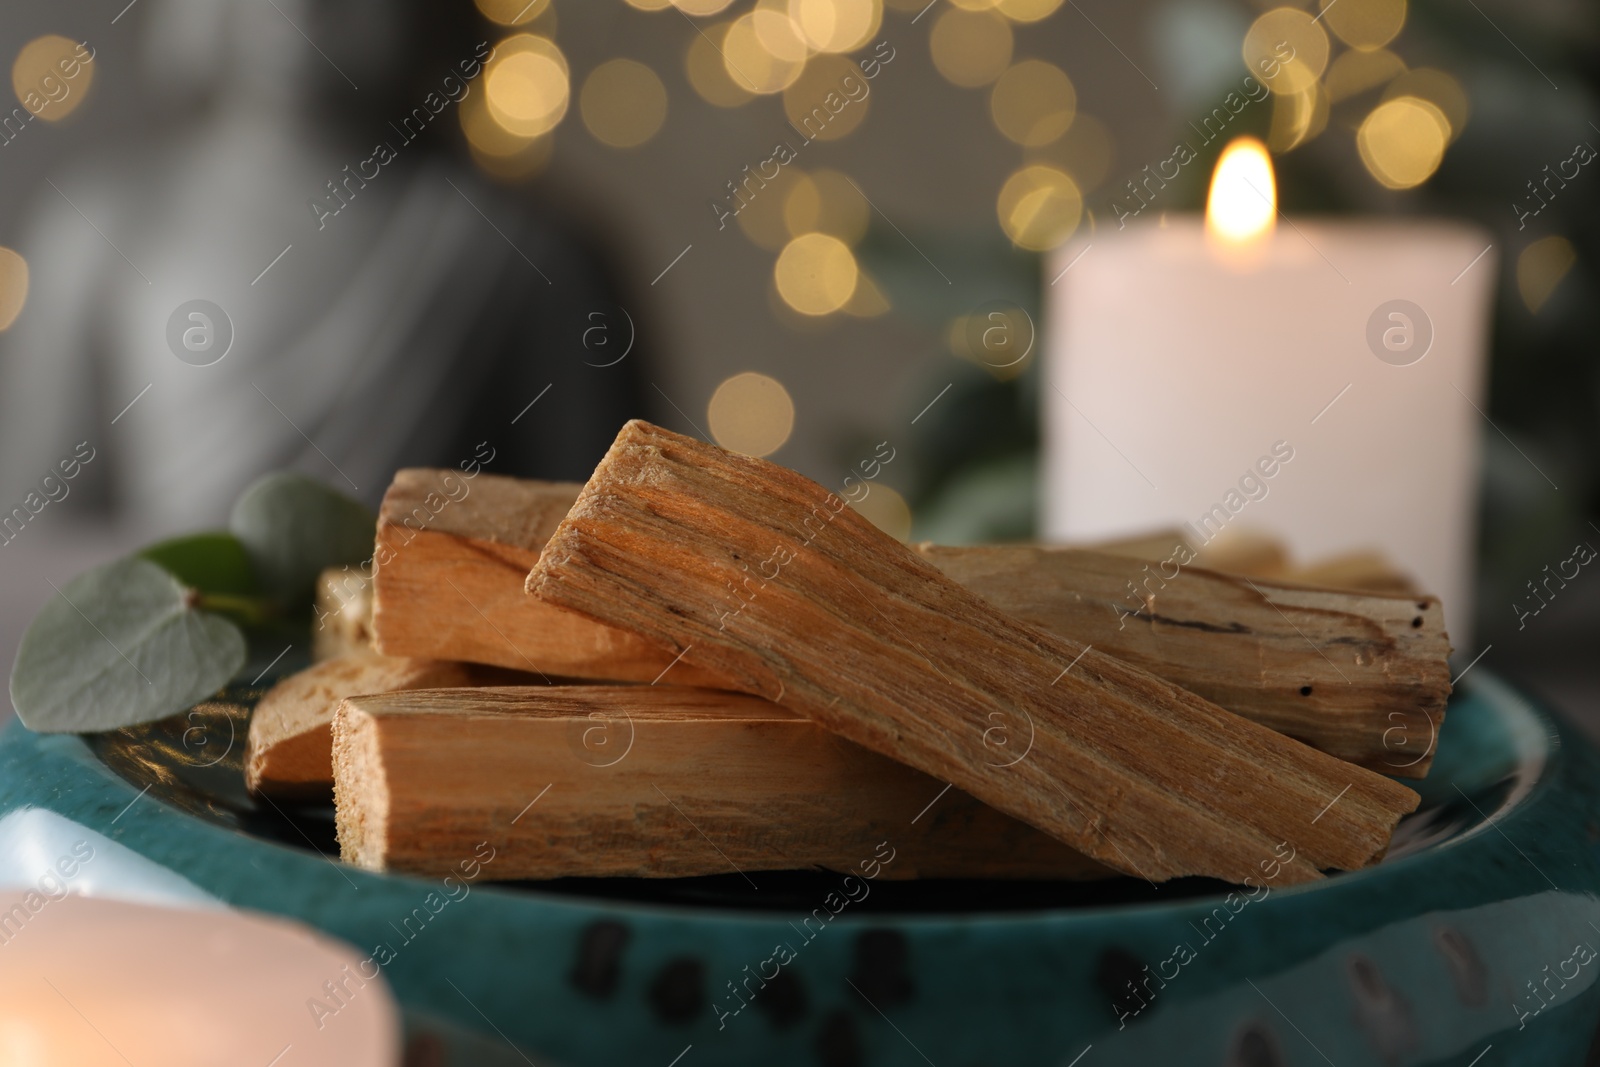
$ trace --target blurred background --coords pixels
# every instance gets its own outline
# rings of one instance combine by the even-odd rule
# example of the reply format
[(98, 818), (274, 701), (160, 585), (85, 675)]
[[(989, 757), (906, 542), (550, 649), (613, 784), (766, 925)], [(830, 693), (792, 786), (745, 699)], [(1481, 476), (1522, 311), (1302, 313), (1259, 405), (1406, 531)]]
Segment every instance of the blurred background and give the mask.
[[(1584, 571), (1531, 620), (1518, 619), (1529, 581), (1600, 537), (1600, 366), (1595, 357), (1600, 122), (1600, 9), (1574, 0), (1339, 0), (1292, 5), (1231, 0), (357, 0), (12, 0), (0, 17), (0, 53), (12, 73), (0, 125), (0, 510), (17, 517), (0, 536), (0, 653), (8, 663), (28, 618), (72, 574), (156, 537), (224, 523), (232, 497), (262, 470), (291, 465), (375, 504), (395, 466), (483, 459), (491, 472), (582, 480), (624, 418), (639, 416), (779, 462), (831, 486), (886, 439), (896, 450), (868, 501), (869, 518), (898, 536), (953, 542), (1028, 538), (1038, 532), (1039, 356), (996, 362), (974, 348), (974, 328), (996, 307), (1043, 334), (1055, 251), (1111, 227), (1142, 175), (1284, 41), (1298, 73), (1237, 112), (1228, 129), (1268, 144), (1287, 215), (1442, 216), (1475, 221), (1493, 240), (1493, 334), (1483, 435), (1475, 633), (1458, 666), (1475, 657), (1580, 713), (1599, 695), (1600, 579)], [(1150, 214), (1200, 211), (1220, 139), (1166, 186)]]

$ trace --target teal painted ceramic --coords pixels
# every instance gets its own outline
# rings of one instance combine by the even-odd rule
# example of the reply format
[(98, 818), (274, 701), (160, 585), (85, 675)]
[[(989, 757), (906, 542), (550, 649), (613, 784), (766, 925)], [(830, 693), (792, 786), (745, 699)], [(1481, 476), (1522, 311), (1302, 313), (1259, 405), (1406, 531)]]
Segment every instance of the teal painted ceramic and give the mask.
[[(490, 885), (469, 856), (457, 882), (374, 875), (335, 862), (329, 811), (259, 808), (242, 793), (238, 757), (253, 691), (247, 687), (155, 727), (90, 738), (34, 735), (14, 724), (0, 740), (0, 881), (27, 881), (74, 835), (103, 842), (88, 878), (96, 892), (235, 905), (299, 918), (373, 954), (408, 1014), (413, 1062), (434, 1064), (895, 1065), (1219, 1064), (1258, 1067), (1275, 1064), (1584, 1064), (1599, 1015), (1600, 757), (1577, 735), (1480, 667), (1454, 697), (1421, 809), (1404, 821), (1389, 857), (1377, 867), (1290, 890), (1265, 881), (1247, 895), (1215, 882), (1044, 884), (855, 881), (813, 872), (665, 881), (611, 880)], [(307, 989), (307, 1009), (337, 1027), (338, 998)]]

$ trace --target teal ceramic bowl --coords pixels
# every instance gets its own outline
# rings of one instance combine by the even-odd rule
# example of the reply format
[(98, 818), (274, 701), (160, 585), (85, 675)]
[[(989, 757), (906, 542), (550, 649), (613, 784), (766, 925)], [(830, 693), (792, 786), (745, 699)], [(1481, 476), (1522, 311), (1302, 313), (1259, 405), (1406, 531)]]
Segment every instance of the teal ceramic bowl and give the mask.
[[(408, 1015), (409, 1064), (792, 1065), (796, 1067), (1165, 1064), (1583, 1065), (1599, 1015), (1600, 758), (1579, 736), (1480, 667), (1454, 697), (1420, 810), (1403, 822), (1388, 859), (1374, 868), (1247, 899), (1216, 882), (1045, 884), (876, 881), (839, 907), (840, 877), (810, 871), (667, 881), (607, 880), (498, 884), (377, 875), (337, 864), (329, 810), (260, 807), (243, 793), (238, 762), (250, 705), (260, 690), (243, 687), (158, 726), (86, 738), (35, 735), (14, 724), (0, 739), (0, 883), (28, 882), (77, 838), (98, 842), (81, 888), (110, 895), (232, 905), (295, 917), (372, 953)], [(361, 995), (350, 981), (342, 993), (307, 989), (307, 1010), (337, 1027), (338, 998)]]

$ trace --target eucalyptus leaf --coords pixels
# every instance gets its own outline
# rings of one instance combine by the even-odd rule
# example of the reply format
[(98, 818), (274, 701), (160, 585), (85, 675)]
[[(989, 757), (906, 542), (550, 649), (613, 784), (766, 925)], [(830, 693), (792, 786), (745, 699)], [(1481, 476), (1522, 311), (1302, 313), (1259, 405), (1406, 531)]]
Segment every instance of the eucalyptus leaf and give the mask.
[(327, 567), (364, 562), (373, 552), (377, 519), (368, 508), (316, 480), (290, 472), (278, 472), (264, 476), (249, 487), (236, 502), (228, 525), (250, 554), (264, 589), (292, 605), (309, 601), (316, 577)]
[(226, 620), (193, 609), (189, 589), (155, 563), (135, 556), (96, 568), (68, 582), (41, 610), (24, 634), (10, 678), (10, 696), (19, 717), (28, 728), (41, 732), (83, 732), (108, 730), (164, 718), (212, 695), (232, 678), (246, 660), (246, 643), (239, 629)]
[(215, 531), (173, 538), (144, 549), (138, 555), (161, 566), (185, 585), (208, 593), (247, 596), (257, 592), (257, 581), (250, 555), (238, 538), (227, 532)]

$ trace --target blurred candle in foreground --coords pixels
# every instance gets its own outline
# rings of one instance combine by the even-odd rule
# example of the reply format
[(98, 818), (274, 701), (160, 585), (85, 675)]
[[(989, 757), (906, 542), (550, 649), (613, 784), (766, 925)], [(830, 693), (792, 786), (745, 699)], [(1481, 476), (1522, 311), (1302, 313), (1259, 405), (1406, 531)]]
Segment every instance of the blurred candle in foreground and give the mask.
[(1088, 234), (1058, 252), (1047, 294), (1047, 384), (1044, 394), (1043, 534), (1051, 540), (1101, 540), (1179, 523), (1198, 545), (1247, 529), (1282, 537), (1297, 563), (1374, 547), (1442, 598), (1455, 647), (1468, 643), (1479, 441), (1484, 428), (1484, 359), (1495, 261), (1488, 236), (1464, 223), (1427, 220), (1296, 220), (1278, 214), (1270, 160), (1258, 142), (1230, 144), (1214, 175), (1206, 220), (1190, 216)]
[(0, 1063), (10, 1067), (124, 1067), (128, 1064), (197, 1067), (226, 1063), (315, 1067), (392, 1067), (400, 1061), (400, 1014), (379, 967), (352, 948), (286, 919), (225, 910), (184, 910), (28, 890), (0, 890)]

